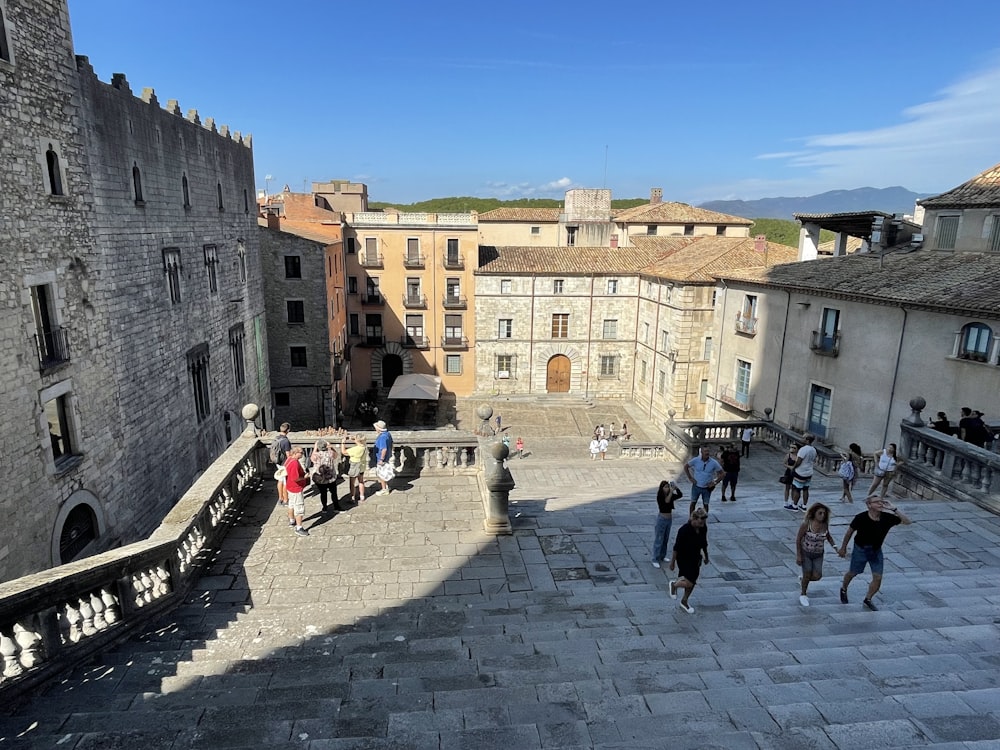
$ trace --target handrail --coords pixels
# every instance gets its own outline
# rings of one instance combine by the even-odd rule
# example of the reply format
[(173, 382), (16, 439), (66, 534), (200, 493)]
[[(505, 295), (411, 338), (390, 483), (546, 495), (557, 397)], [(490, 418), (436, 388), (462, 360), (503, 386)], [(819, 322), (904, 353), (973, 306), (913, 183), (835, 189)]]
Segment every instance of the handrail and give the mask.
[(994, 509), (1000, 509), (1000, 455), (961, 440), (928, 427), (902, 421), (901, 426), (900, 453), (902, 461), (897, 472), (900, 484), (920, 495), (931, 496), (960, 497)]

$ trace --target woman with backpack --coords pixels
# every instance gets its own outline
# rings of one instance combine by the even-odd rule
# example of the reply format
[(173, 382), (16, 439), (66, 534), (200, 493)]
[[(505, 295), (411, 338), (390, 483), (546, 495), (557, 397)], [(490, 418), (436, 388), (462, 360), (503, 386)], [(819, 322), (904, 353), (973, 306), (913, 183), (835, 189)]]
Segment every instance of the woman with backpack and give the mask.
[(318, 439), (314, 445), (310, 458), (311, 464), (311, 478), (314, 485), (320, 495), (322, 510), (326, 512), (329, 498), (332, 490), (332, 502), (335, 510), (341, 510), (337, 501), (336, 489), (338, 454), (331, 444), (323, 439)]
[(861, 448), (855, 442), (849, 445), (849, 453), (842, 455), (842, 461), (838, 473), (843, 483), (843, 489), (840, 501), (846, 503), (853, 503), (853, 496), (852, 491), (861, 468), (863, 460), (861, 453)]

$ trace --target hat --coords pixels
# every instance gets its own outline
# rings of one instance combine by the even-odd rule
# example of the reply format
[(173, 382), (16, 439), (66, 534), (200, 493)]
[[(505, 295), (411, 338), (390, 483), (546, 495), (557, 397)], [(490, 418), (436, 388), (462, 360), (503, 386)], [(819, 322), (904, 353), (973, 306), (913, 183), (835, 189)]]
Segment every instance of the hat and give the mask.
[(379, 420), (373, 424), (374, 429), (378, 432), (383, 432), (387, 431), (387, 426), (384, 420)]

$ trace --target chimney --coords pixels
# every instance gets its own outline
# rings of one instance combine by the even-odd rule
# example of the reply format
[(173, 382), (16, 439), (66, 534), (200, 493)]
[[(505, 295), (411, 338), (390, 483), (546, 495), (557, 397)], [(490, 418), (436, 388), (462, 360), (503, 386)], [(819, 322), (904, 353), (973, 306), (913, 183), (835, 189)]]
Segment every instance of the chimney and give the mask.
[(277, 211), (268, 211), (266, 215), (268, 228), (276, 231), (280, 231), (280, 217)]
[(662, 188), (657, 188), (655, 187), (650, 190), (650, 205), (660, 204), (662, 201)]
[(618, 234), (610, 234), (610, 248), (618, 248)]
[(757, 235), (754, 240), (754, 248), (755, 252), (760, 253), (765, 253), (767, 249), (766, 235)]

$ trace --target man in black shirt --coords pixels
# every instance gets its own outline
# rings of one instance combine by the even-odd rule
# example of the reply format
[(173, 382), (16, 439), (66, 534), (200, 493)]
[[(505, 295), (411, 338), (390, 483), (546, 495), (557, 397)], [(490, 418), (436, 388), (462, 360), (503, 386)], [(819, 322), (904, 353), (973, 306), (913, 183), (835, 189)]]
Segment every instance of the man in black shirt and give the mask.
[(878, 611), (871, 598), (880, 590), (883, 573), (883, 562), (882, 545), (890, 529), (899, 524), (909, 525), (912, 521), (888, 501), (876, 495), (871, 495), (866, 500), (867, 510), (855, 516), (852, 520), (839, 550), (840, 557), (845, 558), (847, 554), (847, 546), (852, 536), (856, 534), (849, 570), (844, 577), (840, 594), (841, 603), (848, 604), (847, 588), (854, 577), (864, 571), (866, 565), (870, 566), (872, 577), (863, 605), (872, 611)]
[(719, 460), (725, 473), (722, 482), (722, 502), (727, 501), (726, 494), (727, 487), (730, 487), (731, 501), (736, 501), (735, 493), (738, 481), (738, 476), (741, 468), (740, 463), (741, 455), (734, 444), (729, 444), (719, 453)]

